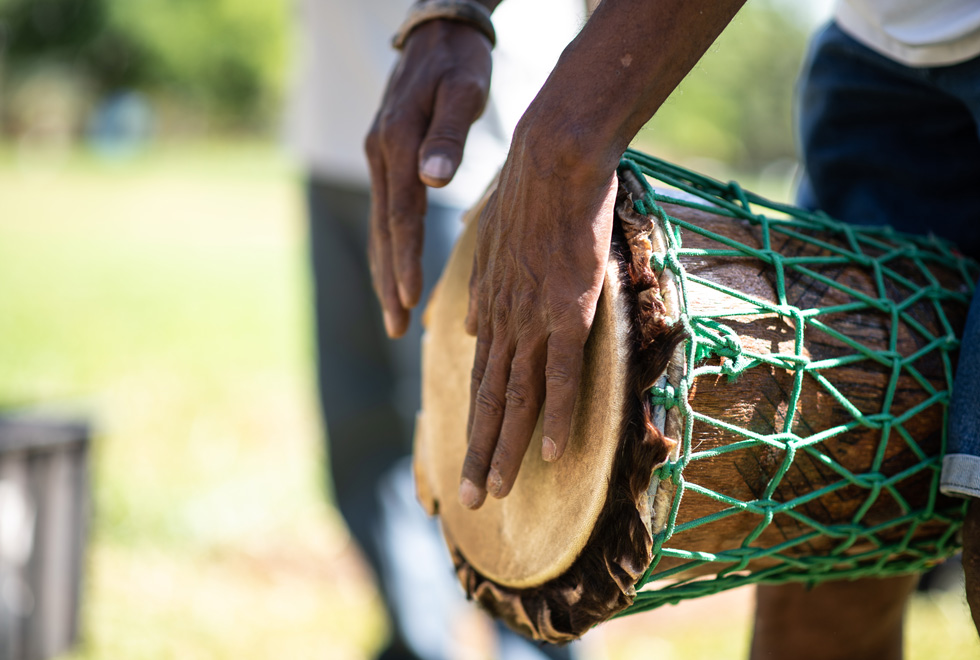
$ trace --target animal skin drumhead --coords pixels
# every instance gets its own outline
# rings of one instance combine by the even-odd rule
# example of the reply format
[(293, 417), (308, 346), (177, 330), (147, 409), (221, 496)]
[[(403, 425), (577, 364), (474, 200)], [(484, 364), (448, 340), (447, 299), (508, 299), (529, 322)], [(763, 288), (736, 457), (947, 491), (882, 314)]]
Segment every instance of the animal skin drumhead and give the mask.
[(481, 204), (469, 214), (465, 231), (456, 246), (426, 312), (426, 328), (423, 339), (423, 372), (422, 405), (415, 438), (415, 466), (420, 500), (429, 511), (440, 516), (446, 536), (477, 572), (506, 587), (525, 588), (539, 585), (566, 572), (583, 549), (605, 502), (619, 435), (626, 388), (627, 344), (621, 337), (627, 331), (623, 297), (616, 286), (618, 265), (611, 259), (585, 355), (583, 377), (573, 418), (570, 442), (563, 457), (553, 464), (541, 460), (541, 422), (540, 418), (512, 492), (501, 501), (489, 496), (480, 510), (472, 511), (460, 506), (457, 496), (462, 466), (467, 448), (466, 432), (472, 364), (476, 340), (465, 332), (464, 323), (468, 301), (468, 288)]

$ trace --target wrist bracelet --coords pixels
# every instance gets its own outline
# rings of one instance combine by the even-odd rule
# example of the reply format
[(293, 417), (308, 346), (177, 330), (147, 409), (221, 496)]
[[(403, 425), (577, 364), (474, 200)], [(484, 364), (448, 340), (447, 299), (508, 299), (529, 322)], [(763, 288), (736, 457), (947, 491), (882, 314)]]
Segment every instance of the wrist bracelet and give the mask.
[(392, 46), (398, 50), (402, 50), (409, 35), (415, 28), (424, 23), (434, 20), (448, 20), (466, 23), (476, 28), (489, 39), (492, 48), (495, 44), (496, 37), (489, 10), (483, 5), (473, 0), (423, 0), (411, 8), (406, 19), (392, 40)]

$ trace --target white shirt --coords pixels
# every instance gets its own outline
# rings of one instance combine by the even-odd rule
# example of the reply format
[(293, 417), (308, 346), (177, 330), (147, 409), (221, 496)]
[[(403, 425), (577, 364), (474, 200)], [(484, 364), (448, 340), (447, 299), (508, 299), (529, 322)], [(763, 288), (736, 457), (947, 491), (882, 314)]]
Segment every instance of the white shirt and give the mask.
[(869, 47), (901, 63), (911, 66), (937, 66), (957, 63), (980, 55), (980, 0), (839, 0), (835, 14), (835, 20), (842, 30)]
[[(302, 0), (299, 9), (300, 49), (287, 120), (287, 137), (292, 148), (316, 177), (364, 188), (370, 182), (362, 143), (381, 101), (384, 86), (398, 55), (389, 45), (413, 0)], [(493, 53), (493, 76), (490, 99), (481, 119), (474, 124), (467, 140), (463, 163), (451, 185), (431, 192), (433, 200), (466, 207), (476, 201), (496, 173), (505, 158), (516, 123), (553, 68), (562, 50), (585, 22), (584, 0), (507, 0), (493, 14), (498, 41)]]

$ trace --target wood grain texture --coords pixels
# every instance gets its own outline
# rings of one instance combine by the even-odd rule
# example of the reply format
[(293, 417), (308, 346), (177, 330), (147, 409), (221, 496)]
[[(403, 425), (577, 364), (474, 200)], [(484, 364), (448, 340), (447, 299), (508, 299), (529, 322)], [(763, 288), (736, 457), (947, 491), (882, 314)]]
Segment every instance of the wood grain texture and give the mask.
[[(812, 453), (800, 451), (771, 496), (773, 503), (792, 501), (843, 478), (816, 454), (822, 454), (857, 476), (877, 472), (888, 478), (922, 462), (917, 454), (894, 429), (884, 447), (880, 429), (860, 427), (818, 444)], [(764, 436), (784, 431), (796, 374), (793, 370), (761, 365), (747, 370), (733, 380), (721, 375), (696, 378), (689, 401), (695, 412)], [(761, 499), (787, 456), (783, 449), (759, 444), (751, 448), (691, 462), (684, 471), (685, 481), (744, 502)], [(820, 371), (863, 415), (886, 412), (898, 416), (927, 400), (930, 395), (906, 369), (900, 373), (891, 407), (883, 407), (893, 367), (867, 359)], [(734, 289), (762, 301), (777, 304), (775, 267), (761, 260), (743, 257), (695, 256), (680, 259), (687, 273)], [(775, 314), (718, 318), (738, 334), (743, 350), (759, 354), (792, 354), (795, 344), (795, 320)], [(802, 438), (856, 419), (811, 375), (804, 375), (801, 394), (789, 429)], [(755, 513), (741, 513), (674, 535), (667, 546), (713, 553), (739, 547), (762, 518)], [(820, 316), (822, 323), (880, 355), (888, 352), (893, 325), (892, 314), (871, 308)], [(798, 506), (794, 510), (822, 524), (851, 523), (872, 492), (857, 485), (849, 485)], [(803, 309), (826, 308), (856, 302), (854, 295), (790, 268), (785, 271), (786, 303)], [(667, 207), (667, 212), (753, 248), (762, 248), (761, 228), (744, 221), (721, 217), (683, 207)], [(940, 451), (945, 407), (936, 402), (901, 424), (924, 454), (935, 457)], [(856, 264), (807, 265), (812, 271), (878, 299), (873, 271)], [(811, 362), (846, 357), (857, 351), (837, 338), (807, 323), (803, 353)], [(688, 284), (688, 313), (722, 309), (741, 313), (753, 306), (704, 286)], [(812, 526), (780, 512), (752, 546), (769, 547), (814, 531)], [(746, 439), (741, 434), (695, 420), (691, 446), (694, 452), (719, 449)], [(924, 507), (933, 488), (934, 471), (926, 469), (900, 482), (896, 489), (912, 508)], [(728, 505), (687, 489), (676, 522), (683, 524), (726, 509)], [(859, 521), (868, 526), (885, 523), (905, 513), (901, 504), (884, 488)], [(830, 256), (826, 248), (772, 232), (772, 249), (784, 256)], [(915, 367), (938, 391), (947, 389), (942, 362), (936, 350), (913, 362)], [(907, 314), (936, 336), (945, 334), (932, 301), (925, 299), (908, 307)], [(900, 319), (895, 329), (899, 356), (911, 356), (930, 341)], [(789, 550), (790, 556), (827, 554), (842, 541), (823, 536)], [(926, 287), (931, 283), (910, 259), (889, 260), (889, 265), (917, 286)], [(693, 231), (682, 231), (683, 248), (722, 249), (727, 247)], [(954, 290), (963, 280), (956, 272), (932, 266), (933, 276)], [(887, 297), (899, 302), (916, 292), (886, 278)], [(947, 305), (946, 312), (957, 334), (965, 321), (965, 305)], [(899, 541), (909, 528), (901, 524), (876, 535), (883, 542)], [(942, 533), (943, 524), (920, 525), (918, 537)], [(865, 538), (849, 547), (848, 554), (873, 548)], [(728, 357), (712, 356), (705, 363), (721, 366)], [(845, 247), (841, 239), (821, 234), (820, 239)], [(659, 567), (665, 569), (683, 562), (666, 558)], [(880, 451), (884, 457), (876, 471), (875, 458)], [(752, 569), (773, 563), (760, 559)], [(700, 569), (712, 573), (717, 566)]]

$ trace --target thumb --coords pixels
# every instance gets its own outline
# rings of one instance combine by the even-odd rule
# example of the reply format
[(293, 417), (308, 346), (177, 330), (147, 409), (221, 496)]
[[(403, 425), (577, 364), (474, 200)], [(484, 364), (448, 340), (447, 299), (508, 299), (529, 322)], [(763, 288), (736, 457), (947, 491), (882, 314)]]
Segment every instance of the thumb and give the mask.
[(487, 98), (487, 86), (446, 81), (438, 91), (431, 121), (425, 137), (419, 148), (419, 179), (429, 187), (443, 187), (453, 179), (462, 159), (465, 143), (470, 127), (482, 114)]

